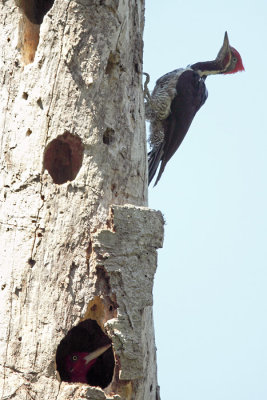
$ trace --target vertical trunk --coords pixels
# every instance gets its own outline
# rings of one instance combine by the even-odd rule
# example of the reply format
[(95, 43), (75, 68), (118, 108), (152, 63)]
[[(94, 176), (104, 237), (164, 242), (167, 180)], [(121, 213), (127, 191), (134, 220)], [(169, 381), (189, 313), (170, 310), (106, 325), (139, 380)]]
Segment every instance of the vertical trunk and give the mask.
[[(6, 0), (0, 4), (0, 80), (0, 119), (1, 195), (0, 228), (1, 246), (0, 294), (1, 314), (0, 337), (0, 390), (1, 398), (33, 399), (155, 399), (157, 383), (152, 308), (152, 287), (156, 264), (156, 248), (162, 244), (162, 218), (160, 213), (147, 208), (147, 179), (143, 97), (141, 87), (142, 73), (142, 37), (144, 17), (144, 5), (142, 0), (98, 0), (46, 1)], [(100, 389), (79, 384), (60, 382), (56, 379), (55, 357), (58, 345), (70, 329), (86, 319), (96, 320), (100, 327), (111, 338), (116, 362), (112, 380), (104, 392)]]

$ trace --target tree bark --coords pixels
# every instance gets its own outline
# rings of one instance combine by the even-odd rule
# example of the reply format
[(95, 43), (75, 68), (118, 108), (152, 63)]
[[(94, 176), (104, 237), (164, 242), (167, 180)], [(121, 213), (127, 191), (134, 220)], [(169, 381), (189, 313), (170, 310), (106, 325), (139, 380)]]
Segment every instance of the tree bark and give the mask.
[[(143, 95), (142, 90), (142, 67), (144, 4), (142, 0), (89, 0), (44, 1), (28, 0), (6, 0), (0, 4), (0, 80), (0, 131), (1, 185), (0, 236), (1, 240), (0, 301), (1, 314), (0, 335), (0, 399), (115, 399), (135, 399), (146, 400), (159, 398), (157, 386), (155, 345), (152, 310), (152, 295), (153, 279), (156, 267), (156, 249), (163, 244), (163, 221), (160, 213), (147, 208), (147, 174)], [(56, 378), (55, 355), (60, 342), (74, 326), (87, 319), (95, 320), (111, 340), (116, 362), (112, 382), (105, 390), (78, 383), (59, 382)]]

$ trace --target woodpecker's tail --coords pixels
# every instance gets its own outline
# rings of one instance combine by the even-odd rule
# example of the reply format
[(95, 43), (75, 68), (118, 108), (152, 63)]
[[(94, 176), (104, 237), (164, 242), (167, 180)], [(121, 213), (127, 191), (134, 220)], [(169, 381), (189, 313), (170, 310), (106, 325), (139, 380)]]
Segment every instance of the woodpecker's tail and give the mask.
[[(158, 167), (163, 155), (163, 144), (160, 145), (155, 148), (153, 148), (148, 154), (148, 171), (149, 175), (148, 184), (150, 184), (154, 177), (156, 173)], [(155, 183), (154, 186), (157, 184), (165, 167), (165, 165), (163, 166), (161, 162), (161, 165), (160, 170)]]

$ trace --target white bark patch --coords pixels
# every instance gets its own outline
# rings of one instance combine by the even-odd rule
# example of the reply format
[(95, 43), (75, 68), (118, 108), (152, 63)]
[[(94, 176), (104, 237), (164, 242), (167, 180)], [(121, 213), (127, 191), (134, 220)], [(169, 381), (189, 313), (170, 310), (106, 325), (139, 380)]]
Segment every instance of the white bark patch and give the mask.
[[(147, 170), (143, 96), (142, 89), (142, 65), (144, 10), (144, 1), (106, 0), (56, 0), (38, 28), (38, 43), (30, 62), (25, 67), (21, 26), (24, 16), (13, 0), (4, 0), (0, 5), (0, 262), (0, 398), (51, 400), (62, 399), (109, 398), (103, 391), (78, 384), (58, 383), (55, 372), (55, 355), (58, 344), (71, 328), (85, 318), (95, 318), (112, 339), (117, 359), (114, 381), (115, 389), (113, 397), (155, 400), (156, 371), (152, 311), (152, 285), (156, 264), (156, 248), (161, 243), (162, 223), (159, 213), (138, 207), (147, 205)], [(54, 139), (61, 138), (65, 132), (80, 140), (83, 155), (65, 183), (56, 184), (44, 165), (45, 150)], [(119, 208), (113, 206), (114, 224), (108, 220), (110, 204), (123, 205), (128, 203), (136, 205)], [(112, 242), (115, 246), (114, 251), (109, 247)]]

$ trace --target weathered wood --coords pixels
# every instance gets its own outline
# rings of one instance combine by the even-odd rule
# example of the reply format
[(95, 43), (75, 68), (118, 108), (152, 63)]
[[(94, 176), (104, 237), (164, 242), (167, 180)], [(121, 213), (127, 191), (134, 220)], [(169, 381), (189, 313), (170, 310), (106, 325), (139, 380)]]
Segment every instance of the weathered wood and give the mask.
[[(152, 289), (156, 263), (156, 248), (162, 244), (162, 214), (144, 207), (147, 203), (147, 172), (143, 96), (141, 87), (142, 77), (142, 37), (144, 17), (144, 1), (104, 0), (55, 1), (40, 25), (29, 22), (23, 11), (23, 2), (8, 0), (0, 3), (0, 184), (1, 188), (0, 199), (0, 307), (1, 313), (0, 336), (0, 398), (29, 399), (155, 399), (157, 382), (152, 307)], [(55, 357), (57, 346), (68, 330), (86, 318), (95, 319), (112, 339), (116, 362), (113, 383), (104, 391), (79, 384), (58, 383), (55, 371)], [(34, 26), (34, 32), (38, 35), (36, 48), (26, 45), (29, 26)]]

